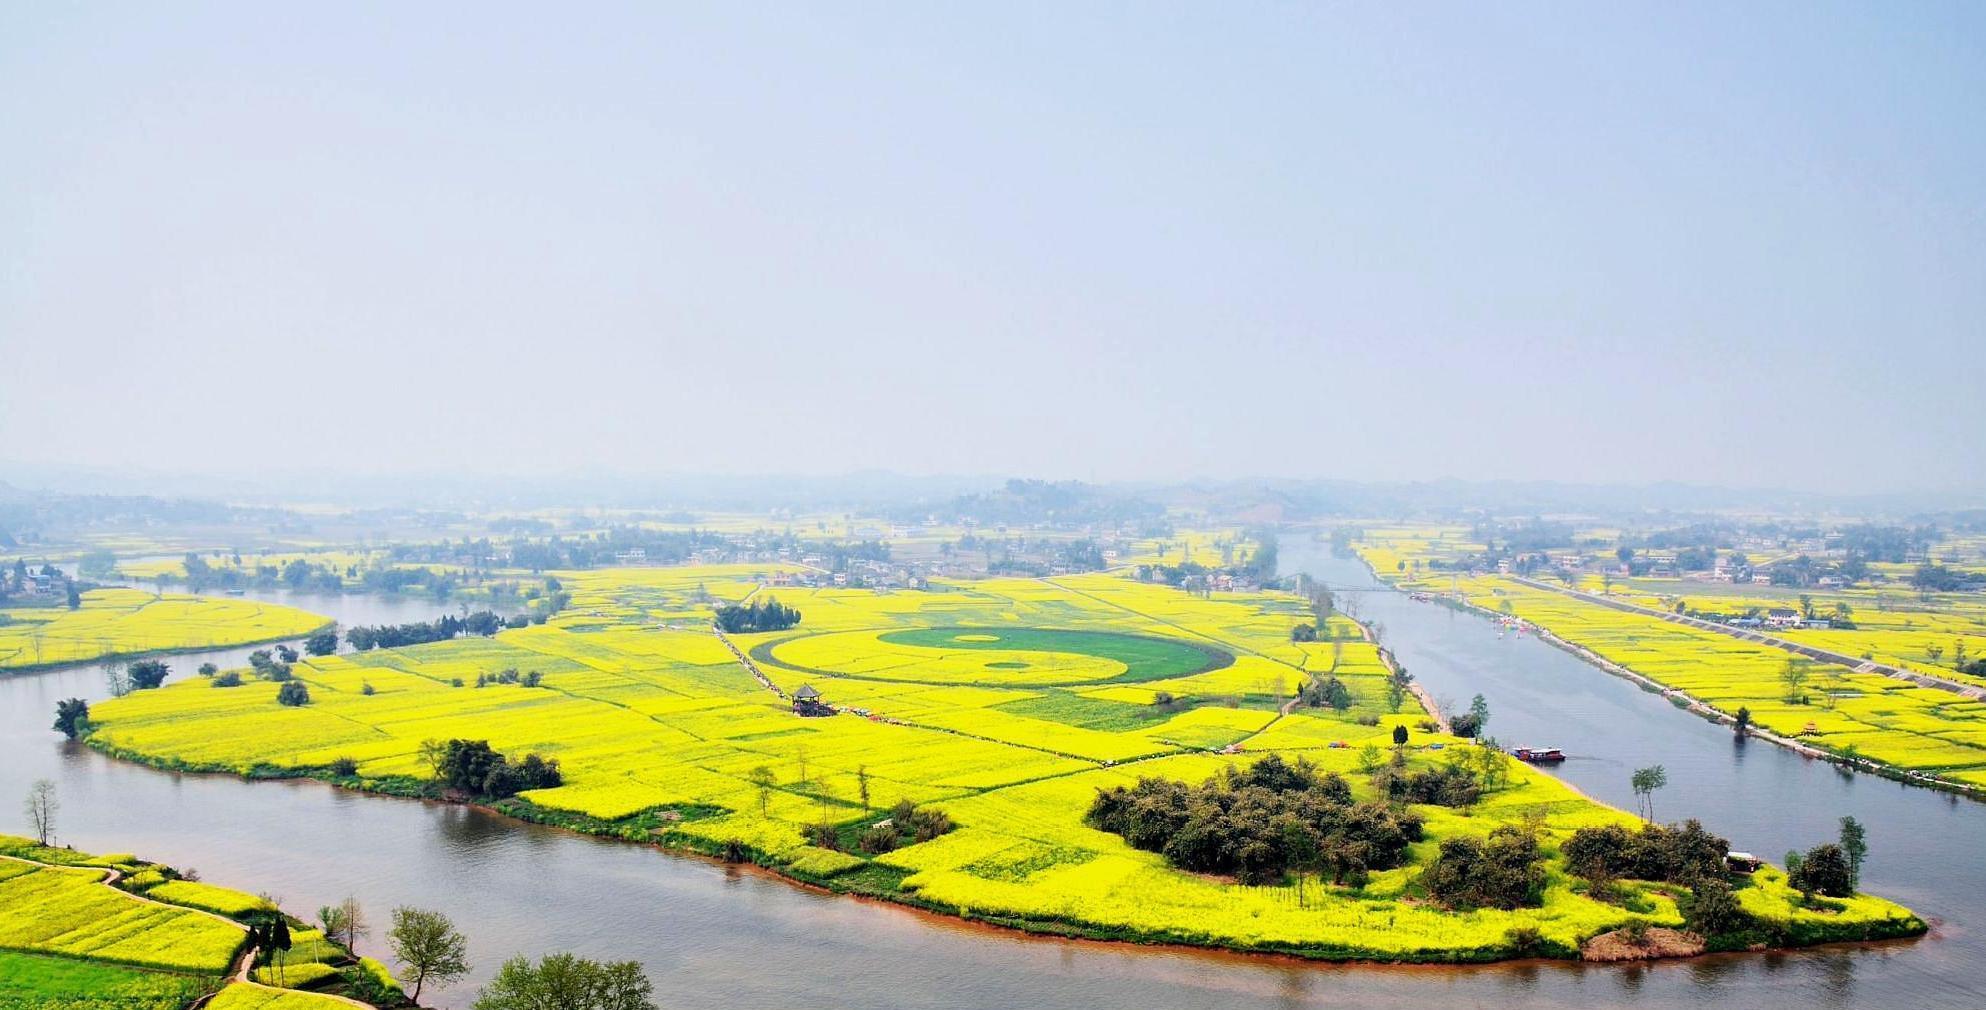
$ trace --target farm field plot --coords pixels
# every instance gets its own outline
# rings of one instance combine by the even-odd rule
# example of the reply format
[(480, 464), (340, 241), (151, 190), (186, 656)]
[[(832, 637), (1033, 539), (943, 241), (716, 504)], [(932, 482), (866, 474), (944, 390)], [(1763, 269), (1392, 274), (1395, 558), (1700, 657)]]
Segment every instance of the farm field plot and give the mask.
[(209, 649), (305, 635), (327, 623), (325, 618), (292, 608), (233, 598), (154, 594), (134, 589), (100, 589), (84, 594), (78, 611), (64, 608), (10, 608), (3, 612), (10, 620), (0, 626), (0, 671), (91, 661), (101, 658), (153, 652)]
[[(1438, 531), (1391, 530), (1381, 550), (1358, 549), (1381, 574), (1398, 583), (1458, 589), (1472, 605), (1526, 620), (1605, 659), (1700, 700), (1729, 715), (1745, 707), (1756, 726), (1842, 755), (1968, 784), (1986, 783), (1986, 702), (1833, 663), (1807, 662), (1797, 702), (1784, 677), (1791, 654), (1784, 649), (1601, 605), (1502, 576), (1441, 573), (1438, 579), (1418, 584), (1415, 573), (1428, 571), (1425, 562), (1449, 551)], [(1942, 613), (1908, 615), (1901, 600), (1849, 604), (1858, 626), (1867, 616), (1869, 630), (1793, 630), (1775, 634), (1857, 656), (1909, 651), (1927, 634), (1944, 642), (1973, 628), (1969, 604), (1951, 601), (1910, 601), (1917, 606), (1942, 606)], [(1679, 599), (1704, 610), (1751, 606), (1799, 605), (1798, 599), (1744, 591), (1713, 594), (1697, 591), (1675, 597), (1650, 591), (1655, 580), (1633, 580), (1621, 594), (1638, 604), (1671, 609)], [(1855, 594), (1813, 597), (1815, 608), (1823, 614)], [(1929, 671), (1921, 655), (1901, 665), (1957, 680), (1967, 679), (1949, 670)], [(1934, 627), (1935, 632), (1899, 628), (1906, 622)]]
[(63, 957), (0, 952), (0, 1008), (7, 1010), (38, 1010), (58, 1007), (67, 1010), (179, 1010), (204, 991), (200, 979)]
[[(1399, 727), (1414, 741), (1399, 754), (1409, 771), (1443, 767), (1476, 751), (1424, 732), (1420, 710), (1389, 698), (1386, 663), (1342, 616), (1325, 621), (1322, 642), (1292, 642), (1292, 628), (1314, 617), (1302, 598), (1269, 592), (1199, 595), (1107, 574), (934, 583), (929, 591), (761, 589), (756, 569), (737, 566), (557, 573), (574, 603), (547, 623), (476, 638), (302, 660), (293, 669), (311, 696), (302, 707), (276, 704), (278, 685), (253, 678), (224, 689), (195, 678), (97, 705), (92, 746), (165, 766), (276, 776), (315, 775), (360, 788), (436, 795), (423, 741), (482, 740), (514, 759), (533, 753), (559, 761), (563, 782), (497, 803), (519, 817), (759, 862), (806, 881), (1009, 925), (1091, 936), (1397, 960), (1483, 960), (1511, 955), (1514, 934), (1565, 952), (1636, 914), (1587, 897), (1556, 868), (1539, 906), (1452, 913), (1426, 900), (1418, 878), (1446, 838), (1483, 837), (1499, 825), (1531, 825), (1548, 851), (1579, 825), (1629, 820), (1495, 754), (1497, 785), (1468, 811), (1430, 807), (1408, 863), (1351, 886), (1309, 885), (1301, 902), (1288, 890), (1187, 873), (1084, 820), (1099, 790), (1155, 777), (1191, 783), (1274, 755), (1345, 775), (1358, 799), (1379, 799), (1368, 773)], [(720, 638), (709, 627), (712, 606), (771, 595), (802, 612), (797, 628)], [(1336, 678), (1340, 707), (1288, 705), (1312, 679)], [(1876, 899), (1860, 921), (1877, 930), (1907, 929), (1907, 911)], [(804, 717), (791, 698), (809, 687), (837, 714)], [(1656, 902), (1655, 920), (1679, 922), (1673, 904)]]
[[(127, 1010), (177, 1010), (197, 997), (218, 990), (249, 941), (248, 923), (281, 913), (265, 900), (219, 886), (183, 879), (176, 870), (125, 855), (98, 856), (39, 845), (30, 839), (0, 835), (0, 1007), (114, 1007)], [(283, 980), (291, 986), (342, 987), (337, 964), (351, 964), (349, 952), (298, 924)], [(229, 997), (233, 1001), (260, 1000), (272, 1006), (350, 1006), (318, 995), (302, 1002), (276, 1000), (282, 993), (258, 986), (231, 986), (245, 991)], [(257, 982), (271, 981), (258, 972)]]

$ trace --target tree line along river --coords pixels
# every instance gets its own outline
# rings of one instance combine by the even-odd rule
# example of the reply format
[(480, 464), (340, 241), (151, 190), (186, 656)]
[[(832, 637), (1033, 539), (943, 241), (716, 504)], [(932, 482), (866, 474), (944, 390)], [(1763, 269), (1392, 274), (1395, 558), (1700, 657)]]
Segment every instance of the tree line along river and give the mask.
[[(684, 1010), (780, 1010), (815, 1003), (845, 1008), (1291, 1008), (1811, 1006), (1815, 1008), (1986, 1006), (1986, 942), (1966, 928), (1986, 905), (1986, 867), (1975, 853), (1986, 834), (1986, 806), (1811, 762), (1764, 743), (1734, 744), (1731, 734), (1527, 636), (1499, 637), (1491, 622), (1387, 591), (1358, 593), (1359, 617), (1379, 624), (1399, 661), (1439, 698), (1488, 697), (1492, 733), (1506, 743), (1559, 746), (1571, 756), (1557, 773), (1598, 800), (1631, 809), (1630, 769), (1663, 763), (1671, 783), (1654, 798), (1662, 819), (1699, 818), (1738, 847), (1770, 856), (1832, 837), (1838, 816), (1852, 813), (1868, 826), (1872, 852), (1864, 886), (1910, 906), (1935, 924), (1930, 938), (1899, 944), (1715, 957), (1643, 966), (1595, 966), (1550, 962), (1455, 968), (1312, 964), (1286, 959), (1028, 937), (806, 889), (746, 870), (521, 823), (463, 807), (342, 792), (315, 782), (243, 782), (227, 776), (180, 775), (109, 760), (48, 730), (58, 698), (104, 696), (103, 676), (95, 664), (0, 679), (0, 798), (21, 796), (37, 777), (58, 782), (61, 838), (89, 851), (128, 851), (200, 872), (212, 882), (275, 896), (302, 915), (353, 894), (381, 921), (394, 904), (445, 910), (470, 934), (473, 976), (427, 1002), (461, 1009), (506, 956), (559, 950), (646, 963), (661, 1005)], [(429, 620), (452, 609), (413, 599), (276, 593), (248, 595), (325, 614), (347, 625)], [(1282, 566), (1339, 587), (1379, 588), (1361, 563), (1288, 538)], [(243, 666), (249, 648), (170, 658), (176, 677), (206, 661)], [(383, 956), (377, 935), (359, 947)]]

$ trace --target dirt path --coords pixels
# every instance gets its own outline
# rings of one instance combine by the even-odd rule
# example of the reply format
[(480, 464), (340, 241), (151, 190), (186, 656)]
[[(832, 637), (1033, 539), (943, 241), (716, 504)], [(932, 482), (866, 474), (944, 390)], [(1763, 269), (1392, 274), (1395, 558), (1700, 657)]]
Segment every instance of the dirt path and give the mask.
[[(0, 859), (44, 869), (65, 870), (102, 870), (104, 875), (96, 884), (114, 891), (124, 898), (158, 906), (195, 913), (235, 928), (246, 934), (249, 929), (241, 922), (207, 910), (157, 900), (144, 895), (121, 889), (115, 886), (123, 877), (122, 871), (110, 867), (66, 866), (0, 853)], [(278, 992), (304, 992), (262, 984), (250, 978), (259, 947), (249, 946), (239, 955), (227, 977), (230, 982)], [(343, 1003), (361, 1010), (377, 1010), (373, 1005), (345, 997), (321, 992), (310, 992), (309, 995)], [(216, 994), (209, 994), (194, 1002), (190, 1009), (204, 1006)]]
[(66, 866), (10, 855), (0, 855), (0, 859), (46, 869), (100, 871), (104, 873), (104, 877), (96, 882), (99, 886), (105, 887), (128, 899), (167, 908), (177, 909), (198, 914), (245, 931), (246, 927), (234, 919), (203, 909), (156, 900), (145, 895), (118, 888), (114, 885), (122, 879), (122, 872), (108, 867), (86, 866)]

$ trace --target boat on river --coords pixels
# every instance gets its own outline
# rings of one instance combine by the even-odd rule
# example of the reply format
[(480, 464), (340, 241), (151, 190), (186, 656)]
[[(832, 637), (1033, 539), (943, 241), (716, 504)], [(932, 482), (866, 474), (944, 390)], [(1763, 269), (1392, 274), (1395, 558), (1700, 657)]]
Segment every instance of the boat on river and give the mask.
[(1518, 747), (1511, 750), (1511, 755), (1522, 761), (1535, 764), (1548, 763), (1557, 763), (1565, 760), (1565, 756), (1559, 748), (1553, 747), (1536, 748), (1530, 747)]

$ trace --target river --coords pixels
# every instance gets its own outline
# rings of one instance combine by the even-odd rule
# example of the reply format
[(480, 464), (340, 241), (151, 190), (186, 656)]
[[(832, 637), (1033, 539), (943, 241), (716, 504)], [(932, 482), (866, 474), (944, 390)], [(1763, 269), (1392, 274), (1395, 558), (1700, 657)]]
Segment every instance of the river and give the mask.
[[(57, 698), (103, 696), (103, 677), (94, 665), (0, 679), (0, 799), (20, 796), (35, 777), (58, 782), (60, 839), (84, 849), (131, 852), (200, 871), (208, 881), (271, 894), (299, 913), (354, 895), (376, 925), (361, 949), (378, 956), (388, 910), (399, 903), (445, 910), (470, 936), (471, 979), (428, 997), (428, 1005), (461, 1010), (506, 956), (559, 950), (646, 963), (662, 1006), (678, 1010), (780, 1010), (808, 1004), (848, 1008), (1082, 1008), (1086, 1010), (1193, 1010), (1197, 1008), (1648, 1007), (1986, 1007), (1986, 951), (1962, 926), (1986, 901), (1986, 877), (1971, 847), (1986, 834), (1986, 807), (1868, 777), (1850, 777), (1759, 743), (1734, 748), (1728, 734), (1528, 637), (1498, 639), (1490, 623), (1388, 592), (1358, 594), (1365, 618), (1379, 621), (1400, 660), (1439, 696), (1488, 696), (1494, 733), (1506, 740), (1558, 745), (1573, 755), (1560, 773), (1594, 797), (1628, 807), (1627, 770), (1656, 761), (1668, 766), (1671, 786), (1656, 796), (1662, 817), (1697, 816), (1738, 844), (1770, 855), (1823, 839), (1843, 812), (1870, 825), (1868, 886), (1943, 921), (1930, 939), (1897, 945), (1702, 959), (1647, 967), (1591, 967), (1553, 962), (1463, 968), (1318, 965), (1283, 959), (1025, 937), (871, 902), (817, 893), (754, 872), (516, 822), (460, 807), (347, 793), (313, 782), (261, 782), (161, 772), (104, 758), (48, 731)], [(441, 611), (422, 601), (259, 594), (353, 624), (426, 619)], [(1294, 541), (1284, 545), (1285, 564), (1342, 587), (1373, 585), (1363, 567)], [(175, 676), (187, 676), (205, 657), (172, 657)], [(21, 829), (11, 804), (0, 822)]]

